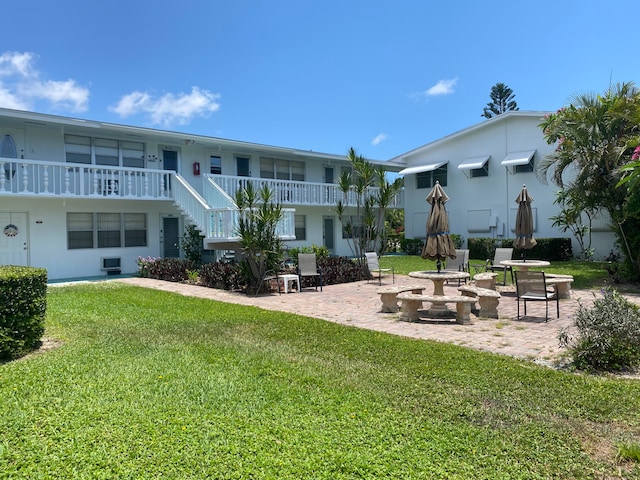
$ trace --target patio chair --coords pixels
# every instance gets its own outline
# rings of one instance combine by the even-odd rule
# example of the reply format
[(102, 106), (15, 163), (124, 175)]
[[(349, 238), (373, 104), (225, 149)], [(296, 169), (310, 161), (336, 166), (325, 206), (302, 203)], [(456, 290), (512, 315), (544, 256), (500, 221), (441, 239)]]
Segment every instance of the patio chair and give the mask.
[(255, 280), (258, 281), (258, 285), (255, 296), (256, 294), (256, 297), (259, 293), (263, 284), (272, 280), (276, 280), (278, 287), (278, 293), (281, 294), (280, 283), (277, 271), (267, 270), (261, 276), (259, 267), (254, 258), (250, 257), (246, 257), (247, 262), (250, 268), (252, 274)]
[[(456, 259), (447, 258), (444, 270), (446, 271), (463, 272), (468, 272), (469, 268), (469, 249), (456, 249)], [(458, 286), (460, 286), (461, 280), (458, 280)], [(464, 283), (466, 283), (466, 279), (463, 279)]]
[(316, 261), (316, 256), (314, 253), (310, 254), (299, 253), (298, 256), (298, 263), (297, 272), (301, 280), (305, 277), (311, 277), (315, 279), (315, 285), (316, 291), (320, 285), (320, 290), (322, 293), (323, 281), (322, 269), (318, 267)]
[(527, 301), (545, 301), (546, 307), (545, 322), (547, 322), (549, 313), (549, 301), (555, 299), (556, 303), (557, 316), (559, 319), (559, 295), (555, 289), (548, 290), (544, 272), (540, 271), (525, 271), (521, 270), (515, 272), (517, 303), (517, 319), (520, 319), (520, 300), (522, 299), (524, 303), (524, 315), (527, 315)]
[(509, 271), (511, 275), (511, 280), (513, 284), (514, 280), (513, 268), (509, 266), (505, 266), (500, 264), (501, 261), (506, 260), (511, 260), (513, 253), (513, 248), (496, 248), (493, 261), (491, 261), (491, 264), (487, 266), (487, 270), (489, 270), (493, 272), (498, 271), (503, 271), (504, 276), (503, 279), (503, 285), (507, 286), (506, 285), (506, 279), (507, 271)]
[(378, 255), (374, 252), (366, 252), (365, 254), (367, 265), (369, 271), (372, 275), (376, 273), (378, 274), (379, 285), (381, 285), (381, 279), (383, 274), (388, 274), (389, 271), (392, 276), (392, 283), (395, 283), (395, 276), (393, 267), (389, 268), (381, 268), (379, 264), (379, 259)]

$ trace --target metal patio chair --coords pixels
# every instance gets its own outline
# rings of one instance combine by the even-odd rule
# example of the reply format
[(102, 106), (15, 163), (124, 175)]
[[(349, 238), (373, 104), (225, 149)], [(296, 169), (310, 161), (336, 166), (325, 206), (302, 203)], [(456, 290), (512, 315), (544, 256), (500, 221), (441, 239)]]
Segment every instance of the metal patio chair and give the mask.
[(304, 277), (311, 277), (315, 279), (315, 287), (317, 291), (319, 285), (322, 293), (323, 281), (322, 269), (317, 266), (316, 257), (315, 253), (307, 254), (300, 253), (298, 256), (298, 264), (297, 271), (301, 282)]
[(381, 285), (381, 281), (382, 275), (388, 274), (390, 272), (392, 276), (392, 283), (395, 283), (395, 276), (393, 267), (389, 268), (381, 268), (379, 264), (379, 259), (378, 255), (374, 252), (366, 252), (365, 255), (367, 263), (368, 270), (372, 275), (376, 273), (378, 274), (379, 285)]
[(521, 270), (515, 272), (517, 303), (517, 319), (520, 319), (520, 300), (524, 301), (524, 315), (527, 315), (527, 301), (544, 301), (546, 306), (545, 322), (548, 322), (549, 310), (549, 300), (556, 300), (557, 317), (559, 318), (559, 296), (557, 292), (552, 286), (550, 291), (547, 286), (544, 272), (540, 271), (525, 271)]

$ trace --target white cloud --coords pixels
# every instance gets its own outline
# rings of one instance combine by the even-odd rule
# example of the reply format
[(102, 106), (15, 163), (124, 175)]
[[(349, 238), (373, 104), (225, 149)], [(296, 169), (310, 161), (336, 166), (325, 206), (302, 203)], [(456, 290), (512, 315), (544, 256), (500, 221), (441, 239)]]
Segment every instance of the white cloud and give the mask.
[(33, 109), (38, 102), (44, 100), (52, 107), (56, 109), (70, 110), (74, 112), (83, 112), (87, 110), (89, 101), (89, 92), (88, 88), (81, 86), (74, 80), (70, 79), (62, 81), (50, 80), (43, 80), (40, 73), (35, 66), (35, 57), (33, 53), (27, 52), (6, 52), (0, 55), (0, 107), (28, 110)]
[(383, 133), (381, 133), (374, 138), (371, 143), (375, 146), (379, 145), (379, 144), (388, 139), (388, 135)]
[(426, 90), (425, 95), (428, 96), (433, 96), (448, 95), (453, 93), (454, 91), (453, 87), (456, 85), (458, 78), (447, 80), (441, 80), (433, 86)]
[(168, 93), (160, 97), (154, 97), (146, 92), (135, 91), (122, 97), (118, 103), (110, 109), (123, 117), (126, 117), (140, 113), (147, 114), (151, 123), (165, 127), (175, 124), (183, 125), (188, 123), (196, 116), (206, 116), (220, 109), (219, 99), (221, 95), (212, 93), (194, 86), (189, 94), (181, 93), (176, 95)]

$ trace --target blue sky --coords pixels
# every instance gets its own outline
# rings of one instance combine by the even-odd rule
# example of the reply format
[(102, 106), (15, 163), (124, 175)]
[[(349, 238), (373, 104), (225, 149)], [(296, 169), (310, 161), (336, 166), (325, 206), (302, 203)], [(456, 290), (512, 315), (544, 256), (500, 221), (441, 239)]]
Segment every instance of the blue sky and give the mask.
[(338, 154), (344, 154), (351, 146), (370, 159), (385, 160), (484, 120), (481, 116), (492, 86), (501, 81), (513, 89), (520, 110), (556, 110), (581, 93), (602, 93), (611, 82), (640, 81), (638, 10), (637, 0), (541, 0), (534, 2), (458, 0), (439, 2), (424, 0), (389, 1), (367, 0), (179, 0), (56, 0), (23, 0), (3, 6), (3, 25), (0, 31), (0, 107), (12, 108)]

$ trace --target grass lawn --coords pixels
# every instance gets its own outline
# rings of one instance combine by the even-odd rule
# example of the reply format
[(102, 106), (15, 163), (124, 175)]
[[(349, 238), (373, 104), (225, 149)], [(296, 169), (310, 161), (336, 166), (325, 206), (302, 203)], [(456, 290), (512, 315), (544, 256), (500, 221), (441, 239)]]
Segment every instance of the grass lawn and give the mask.
[[(592, 262), (573, 260), (565, 262), (551, 262), (550, 267), (531, 269), (534, 270), (542, 270), (548, 273), (564, 274), (574, 276), (574, 281), (572, 287), (578, 289), (597, 288), (601, 288), (608, 279), (608, 274), (605, 268), (608, 262)], [(380, 266), (383, 268), (394, 267), (395, 273), (402, 274), (407, 274), (412, 271), (425, 270), (436, 270), (436, 261), (424, 260), (420, 256), (398, 255), (390, 255), (384, 256), (380, 259)], [(482, 260), (470, 260), (470, 264), (484, 264), (486, 259)], [(502, 273), (499, 273), (499, 281), (502, 282)], [(508, 276), (507, 284), (511, 283), (510, 277)], [(472, 268), (471, 274), (475, 273)]]
[(454, 479), (616, 478), (620, 467), (626, 478), (640, 478), (638, 465), (615, 463), (616, 444), (640, 439), (640, 381), (598, 378), (555, 371), (523, 361), (446, 344), (403, 338), (289, 314), (209, 301), (109, 282), (50, 288), (48, 300), (46, 337), (62, 340), (61, 347), (0, 366), (0, 478), (72, 478), (76, 479), (169, 478), (341, 479), (345, 478)]

